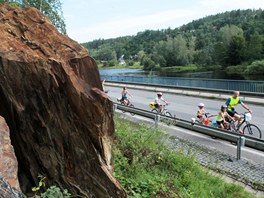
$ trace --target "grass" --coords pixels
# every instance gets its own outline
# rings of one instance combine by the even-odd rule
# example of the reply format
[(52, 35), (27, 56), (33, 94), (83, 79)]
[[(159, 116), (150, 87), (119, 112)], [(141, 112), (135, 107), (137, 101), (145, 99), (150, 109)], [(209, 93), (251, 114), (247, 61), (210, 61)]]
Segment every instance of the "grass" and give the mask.
[(158, 197), (185, 197), (198, 198), (196, 197), (209, 198), (220, 197), (227, 198), (249, 198), (254, 196), (244, 191), (242, 187), (232, 184), (226, 183), (220, 178), (212, 175), (205, 169), (196, 162), (193, 156), (186, 156), (182, 153), (171, 150), (167, 145), (168, 137), (164, 132), (148, 127), (149, 126), (133, 123), (116, 117), (115, 118), (116, 136), (114, 150), (113, 150), (115, 170), (114, 175), (120, 182), (128, 194), (129, 197), (136, 198), (145, 198), (149, 197), (153, 198)]
[(198, 67), (195, 65), (190, 65), (186, 66), (181, 66), (165, 67), (159, 67), (158, 70), (164, 72), (176, 72), (174, 73), (178, 72), (176, 73), (192, 72), (198, 71)]
[(119, 64), (114, 66), (104, 66), (101, 64), (98, 65), (98, 68), (101, 69), (121, 69), (125, 68), (134, 69), (143, 69), (143, 65), (142, 67), (137, 61), (135, 64), (131, 66), (127, 66), (126, 64), (121, 64), (123, 65)]

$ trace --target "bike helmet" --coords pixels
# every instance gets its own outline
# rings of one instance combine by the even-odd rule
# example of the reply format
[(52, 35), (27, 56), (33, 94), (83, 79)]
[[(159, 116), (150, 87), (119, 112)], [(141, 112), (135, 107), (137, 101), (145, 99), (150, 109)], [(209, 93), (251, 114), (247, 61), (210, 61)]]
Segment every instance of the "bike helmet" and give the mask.
[(163, 95), (162, 92), (158, 92), (157, 94), (158, 96), (162, 96)]
[(226, 106), (225, 104), (220, 107), (222, 108), (220, 109), (227, 108), (227, 104)]
[(205, 106), (204, 103), (200, 103), (199, 102), (198, 107), (204, 107)]

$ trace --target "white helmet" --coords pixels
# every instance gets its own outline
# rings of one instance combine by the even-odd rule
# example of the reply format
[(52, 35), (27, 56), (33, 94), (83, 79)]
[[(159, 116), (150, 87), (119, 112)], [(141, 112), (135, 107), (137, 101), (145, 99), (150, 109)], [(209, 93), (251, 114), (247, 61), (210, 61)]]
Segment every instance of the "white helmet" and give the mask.
[(158, 92), (157, 95), (160, 96), (158, 95), (162, 96), (163, 95), (162, 92)]
[(225, 104), (220, 107), (222, 108), (227, 108), (227, 105)]
[(199, 102), (198, 107), (204, 107), (205, 106), (204, 103), (200, 103)]

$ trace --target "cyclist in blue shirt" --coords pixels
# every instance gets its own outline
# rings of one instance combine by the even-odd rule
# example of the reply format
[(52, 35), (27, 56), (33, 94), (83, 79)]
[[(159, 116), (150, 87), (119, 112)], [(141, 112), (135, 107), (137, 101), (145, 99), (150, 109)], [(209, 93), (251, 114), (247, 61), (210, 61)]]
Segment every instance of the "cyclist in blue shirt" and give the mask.
[(125, 105), (129, 105), (130, 102), (128, 98), (128, 94), (131, 98), (132, 96), (128, 91), (125, 86), (124, 88), (123, 86), (123, 89), (121, 93), (122, 96), (121, 101), (123, 101)]

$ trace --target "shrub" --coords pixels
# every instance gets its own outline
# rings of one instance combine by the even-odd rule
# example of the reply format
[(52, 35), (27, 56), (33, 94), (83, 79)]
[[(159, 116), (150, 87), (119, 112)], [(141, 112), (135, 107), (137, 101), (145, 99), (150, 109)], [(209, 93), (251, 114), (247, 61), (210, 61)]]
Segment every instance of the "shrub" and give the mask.
[(61, 191), (61, 189), (55, 186), (52, 186), (48, 188), (47, 191), (46, 191), (39, 196), (36, 196), (36, 198), (56, 198), (54, 197), (59, 198), (70, 198), (71, 196), (71, 194), (66, 190)]
[(264, 60), (260, 60), (262, 61), (254, 61), (251, 65), (247, 66), (247, 67), (244, 73), (248, 75), (264, 75)]

